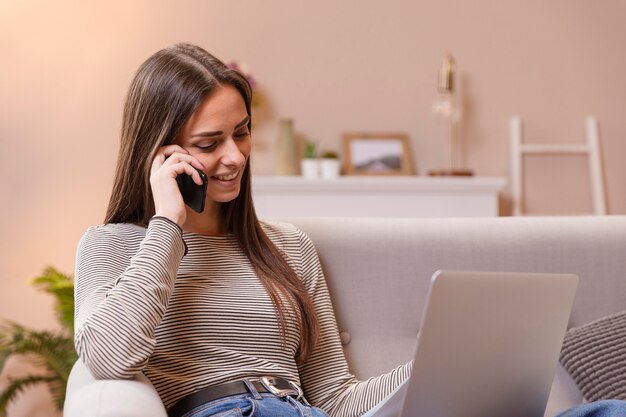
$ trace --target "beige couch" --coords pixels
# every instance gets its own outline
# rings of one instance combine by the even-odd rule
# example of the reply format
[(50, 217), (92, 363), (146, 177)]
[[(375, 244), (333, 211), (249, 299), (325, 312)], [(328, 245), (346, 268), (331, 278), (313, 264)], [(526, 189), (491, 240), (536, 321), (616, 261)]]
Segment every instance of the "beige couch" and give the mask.
[[(626, 216), (600, 217), (502, 218), (466, 219), (357, 219), (323, 218), (297, 219), (291, 220), (306, 232), (316, 244), (330, 287), (348, 360), (354, 373), (361, 378), (379, 374), (410, 359), (415, 347), (420, 318), (418, 313), (423, 309), (431, 274), (439, 269), (577, 273), (581, 277), (569, 326), (578, 326), (605, 315), (626, 309)], [(145, 377), (130, 381), (96, 381), (80, 362), (74, 368), (69, 382), (65, 417), (110, 416), (166, 416), (156, 393)], [(565, 370), (559, 365), (546, 412), (547, 417), (583, 401), (581, 394)]]

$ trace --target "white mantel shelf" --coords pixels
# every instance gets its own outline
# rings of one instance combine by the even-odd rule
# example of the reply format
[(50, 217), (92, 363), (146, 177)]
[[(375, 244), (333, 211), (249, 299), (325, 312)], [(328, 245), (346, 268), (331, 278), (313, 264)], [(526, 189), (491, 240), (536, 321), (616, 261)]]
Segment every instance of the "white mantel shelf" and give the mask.
[(499, 215), (498, 196), (507, 183), (504, 177), (442, 177), (408, 176), (344, 176), (334, 180), (307, 180), (299, 176), (252, 176), (252, 187), (256, 209), (260, 218), (337, 216), (342, 217), (486, 217)]

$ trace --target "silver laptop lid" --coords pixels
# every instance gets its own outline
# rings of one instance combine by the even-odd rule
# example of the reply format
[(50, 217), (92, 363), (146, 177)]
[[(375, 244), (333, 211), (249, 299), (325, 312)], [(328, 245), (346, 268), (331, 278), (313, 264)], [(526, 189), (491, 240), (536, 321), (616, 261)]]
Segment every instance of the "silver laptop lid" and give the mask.
[(408, 383), (401, 417), (543, 417), (564, 334), (566, 330), (578, 280), (577, 275), (563, 274), (438, 271), (433, 277), (424, 315), (411, 378)]

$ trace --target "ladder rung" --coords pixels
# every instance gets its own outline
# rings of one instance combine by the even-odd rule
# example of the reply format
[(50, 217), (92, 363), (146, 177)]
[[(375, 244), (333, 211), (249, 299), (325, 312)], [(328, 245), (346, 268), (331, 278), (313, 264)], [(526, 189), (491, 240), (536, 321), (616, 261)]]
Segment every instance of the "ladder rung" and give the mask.
[(520, 144), (520, 152), (527, 154), (585, 154), (590, 152), (590, 146), (583, 144), (578, 145), (548, 144)]
[(586, 155), (589, 159), (589, 168), (594, 214), (599, 215), (606, 215), (606, 205), (599, 143), (598, 124), (596, 118), (589, 116), (585, 122), (586, 143), (582, 144), (522, 144), (522, 120), (518, 115), (510, 118), (509, 129), (511, 148), (511, 167), (513, 211), (513, 215), (522, 215), (523, 207), (522, 201), (523, 197), (522, 188), (522, 169), (524, 165), (522, 161), (524, 155), (529, 154)]

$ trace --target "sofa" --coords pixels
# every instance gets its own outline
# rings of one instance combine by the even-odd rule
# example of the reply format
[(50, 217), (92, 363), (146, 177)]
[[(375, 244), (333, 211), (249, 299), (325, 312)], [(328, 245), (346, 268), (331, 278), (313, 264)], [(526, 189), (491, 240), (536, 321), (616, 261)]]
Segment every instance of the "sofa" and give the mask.
[[(576, 327), (613, 313), (626, 310), (626, 216), (603, 216), (599, 217), (531, 217), (408, 219), (357, 218), (314, 218), (286, 219), (305, 231), (316, 245), (329, 285), (348, 362), (355, 375), (362, 379), (385, 372), (412, 358), (431, 275), (439, 269), (576, 273), (580, 279), (569, 326)], [(166, 412), (156, 392), (145, 376), (139, 374), (135, 380), (116, 381), (95, 379), (80, 361), (75, 365), (69, 380), (64, 413), (65, 417), (110, 416), (165, 416)], [(551, 416), (585, 400), (567, 370), (558, 364), (545, 415)]]

